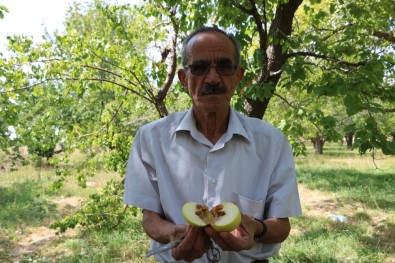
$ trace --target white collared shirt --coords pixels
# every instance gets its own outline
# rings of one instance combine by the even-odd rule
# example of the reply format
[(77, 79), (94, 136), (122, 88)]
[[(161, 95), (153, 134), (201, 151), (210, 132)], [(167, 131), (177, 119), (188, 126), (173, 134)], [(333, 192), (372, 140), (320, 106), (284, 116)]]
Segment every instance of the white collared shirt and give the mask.
[[(227, 132), (213, 145), (196, 127), (192, 109), (182, 112), (178, 112), (143, 126), (136, 133), (127, 166), (124, 196), (124, 203), (162, 214), (170, 221), (176, 224), (186, 224), (181, 211), (183, 204), (189, 201), (205, 204), (210, 208), (222, 202), (234, 202), (240, 206), (241, 212), (260, 219), (275, 217), (282, 218), (301, 215), (301, 208), (296, 179), (292, 152), (288, 140), (278, 129), (261, 120), (245, 116), (231, 109)], [(280, 244), (269, 244), (256, 243), (252, 249), (239, 252), (222, 252), (221, 262), (250, 262), (254, 259), (262, 259), (275, 255), (280, 248)], [(158, 254), (157, 259), (166, 262), (173, 262), (170, 251)], [(156, 241), (152, 241), (152, 248), (162, 245)], [(208, 262), (205, 257), (193, 262)]]

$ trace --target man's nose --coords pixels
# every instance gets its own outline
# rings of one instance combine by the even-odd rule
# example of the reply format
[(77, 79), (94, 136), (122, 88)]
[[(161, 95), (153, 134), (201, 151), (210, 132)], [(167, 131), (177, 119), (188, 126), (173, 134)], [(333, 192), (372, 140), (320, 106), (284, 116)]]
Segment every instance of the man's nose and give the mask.
[(210, 66), (206, 75), (206, 82), (210, 84), (217, 84), (221, 82), (221, 78), (218, 72), (217, 71), (216, 65), (210, 65)]

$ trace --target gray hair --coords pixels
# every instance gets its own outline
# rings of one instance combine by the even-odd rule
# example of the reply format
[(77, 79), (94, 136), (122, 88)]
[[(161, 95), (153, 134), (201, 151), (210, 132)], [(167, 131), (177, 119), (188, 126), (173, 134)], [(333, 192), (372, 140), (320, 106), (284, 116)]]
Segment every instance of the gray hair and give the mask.
[(191, 39), (198, 34), (202, 33), (211, 32), (220, 33), (227, 37), (233, 43), (235, 50), (235, 65), (239, 67), (240, 61), (240, 45), (232, 34), (229, 34), (222, 30), (218, 28), (214, 27), (204, 27), (197, 29), (190, 33), (185, 39), (183, 43), (182, 50), (182, 65), (185, 66), (187, 65), (187, 55), (188, 57), (187, 51), (187, 47)]

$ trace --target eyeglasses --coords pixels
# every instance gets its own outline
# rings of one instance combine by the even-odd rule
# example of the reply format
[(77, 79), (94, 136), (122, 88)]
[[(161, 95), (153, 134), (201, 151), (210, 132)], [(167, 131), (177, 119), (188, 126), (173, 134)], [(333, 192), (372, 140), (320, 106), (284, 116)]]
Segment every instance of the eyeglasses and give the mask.
[(237, 66), (233, 64), (229, 61), (219, 61), (217, 64), (213, 65), (210, 63), (206, 61), (200, 61), (189, 65), (187, 65), (183, 68), (190, 70), (190, 72), (194, 75), (201, 76), (206, 75), (209, 71), (211, 67), (215, 67), (216, 70), (219, 75), (224, 76), (230, 76), (234, 75), (235, 71), (237, 68)]

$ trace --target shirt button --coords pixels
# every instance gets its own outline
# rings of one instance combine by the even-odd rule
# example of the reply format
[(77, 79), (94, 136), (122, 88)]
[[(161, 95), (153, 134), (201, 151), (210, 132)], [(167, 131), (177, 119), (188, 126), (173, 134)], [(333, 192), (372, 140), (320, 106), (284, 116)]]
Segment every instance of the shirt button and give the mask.
[(212, 184), (214, 184), (218, 181), (215, 179), (213, 179), (211, 180)]

